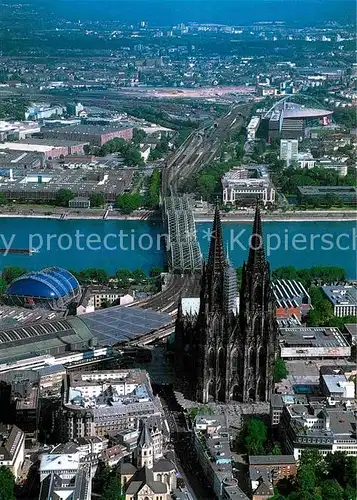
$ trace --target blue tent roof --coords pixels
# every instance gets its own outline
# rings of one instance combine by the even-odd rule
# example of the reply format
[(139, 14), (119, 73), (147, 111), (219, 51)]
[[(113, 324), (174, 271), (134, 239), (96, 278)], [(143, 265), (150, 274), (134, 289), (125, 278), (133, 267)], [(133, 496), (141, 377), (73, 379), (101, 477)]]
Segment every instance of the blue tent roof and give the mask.
[(46, 268), (38, 272), (30, 272), (18, 278), (11, 283), (6, 291), (8, 295), (39, 297), (46, 299), (57, 299), (68, 295), (72, 295), (80, 286), (76, 278), (66, 270), (61, 268)]

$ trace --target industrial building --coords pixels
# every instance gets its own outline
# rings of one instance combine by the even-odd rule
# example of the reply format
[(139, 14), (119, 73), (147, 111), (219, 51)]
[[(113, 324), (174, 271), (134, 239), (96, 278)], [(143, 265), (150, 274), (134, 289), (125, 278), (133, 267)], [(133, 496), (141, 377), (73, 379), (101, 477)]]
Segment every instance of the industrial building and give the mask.
[(44, 138), (63, 139), (72, 141), (89, 142), (91, 145), (100, 147), (108, 141), (115, 138), (122, 138), (127, 141), (131, 141), (133, 134), (133, 128), (126, 126), (110, 126), (86, 125), (80, 124), (82, 125), (76, 125), (51, 129), (45, 128), (41, 129), (41, 136)]
[(281, 357), (284, 359), (331, 358), (345, 358), (351, 356), (351, 348), (338, 328), (330, 327), (294, 327), (290, 328), (281, 328), (279, 331), (279, 340)]
[(315, 200), (323, 203), (326, 199), (326, 196), (331, 196), (339, 198), (341, 202), (347, 205), (357, 205), (357, 188), (354, 186), (320, 186), (314, 185), (312, 186), (298, 186), (297, 191), (297, 198), (300, 204), (301, 203)]
[[(43, 153), (33, 152), (26, 152), (6, 149), (5, 151), (0, 148), (0, 177), (4, 176), (9, 178), (14, 176), (14, 171), (16, 175), (20, 172), (22, 172), (25, 170), (30, 170), (28, 171), (39, 169), (45, 166), (45, 158)], [(12, 168), (12, 174), (10, 177), (11, 170)]]
[(88, 198), (94, 193), (103, 193), (107, 202), (111, 203), (115, 202), (116, 198), (130, 187), (133, 174), (133, 170), (127, 170), (121, 169), (120, 174), (113, 170), (101, 171), (103, 170), (95, 170), (85, 171), (81, 169), (74, 170), (59, 170), (47, 172), (38, 172), (16, 173), (9, 172), (9, 175), (3, 175), (0, 179), (0, 190), (6, 199), (21, 202), (55, 202), (57, 193), (61, 189), (70, 189), (75, 197), (84, 198)]
[(322, 291), (323, 291), (326, 297), (333, 306), (333, 311), (334, 315), (339, 317), (348, 316), (357, 316), (357, 285), (327, 285), (322, 287)]

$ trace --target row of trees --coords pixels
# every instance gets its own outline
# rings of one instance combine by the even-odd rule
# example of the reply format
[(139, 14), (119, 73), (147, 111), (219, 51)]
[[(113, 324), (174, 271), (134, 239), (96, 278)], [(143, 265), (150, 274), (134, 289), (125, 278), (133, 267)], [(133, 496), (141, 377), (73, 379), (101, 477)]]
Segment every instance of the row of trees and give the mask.
[(356, 464), (356, 457), (348, 456), (340, 451), (333, 454), (328, 454), (324, 457), (314, 450), (306, 450), (301, 457), (296, 478), (289, 480), (282, 480), (278, 482), (274, 496), (270, 500), (354, 500), (357, 498), (356, 482), (357, 471)]
[(309, 312), (307, 322), (309, 326), (328, 326), (343, 329), (345, 324), (352, 323), (357, 323), (357, 316), (350, 316), (338, 317), (334, 315), (332, 304), (326, 297), (320, 287), (312, 286), (309, 291), (313, 307)]
[(105, 156), (109, 154), (119, 152), (123, 158), (127, 166), (132, 167), (139, 166), (143, 166), (144, 162), (142, 158), (139, 150), (137, 146), (133, 144), (128, 143), (122, 138), (114, 138), (114, 139), (107, 141), (104, 145), (99, 148), (92, 149), (93, 153), (98, 156)]
[[(352, 170), (344, 177), (340, 177), (337, 171), (333, 170), (316, 167), (311, 169), (304, 169), (291, 167), (287, 168), (282, 168), (282, 163), (278, 160), (274, 160), (270, 165), (272, 173), (272, 177), (275, 185), (281, 188), (282, 192), (288, 195), (296, 195), (298, 186), (311, 186), (315, 185), (319, 186), (357, 186), (357, 181), (356, 176)], [(327, 198), (325, 202), (332, 203), (336, 201), (336, 200)]]
[[(155, 266), (149, 271), (149, 276), (140, 268), (130, 271), (129, 269), (123, 268), (117, 270), (114, 276), (110, 276), (108, 272), (103, 269), (97, 268), (88, 268), (81, 271), (71, 270), (70, 272), (76, 277), (80, 284), (84, 285), (96, 283), (103, 285), (106, 284), (110, 284), (112, 278), (117, 279), (117, 285), (122, 288), (127, 288), (132, 285), (141, 285), (158, 278), (163, 271), (162, 267)], [(0, 294), (5, 293), (7, 286), (14, 280), (27, 272), (25, 268), (14, 266), (10, 266), (4, 268), (0, 276)]]
[(143, 206), (150, 210), (155, 210), (159, 206), (160, 196), (161, 176), (159, 170), (155, 169), (149, 178), (146, 186), (144, 195), (137, 193), (124, 193), (118, 196), (116, 200), (116, 207), (122, 212), (128, 214), (138, 209)]
[(338, 281), (344, 281), (346, 278), (345, 270), (343, 268), (336, 266), (316, 266), (309, 268), (304, 268), (300, 269), (293, 266), (284, 266), (273, 270), (272, 275), (273, 280), (283, 279), (300, 281), (306, 287), (310, 287), (312, 283), (321, 282), (322, 284), (335, 282)]

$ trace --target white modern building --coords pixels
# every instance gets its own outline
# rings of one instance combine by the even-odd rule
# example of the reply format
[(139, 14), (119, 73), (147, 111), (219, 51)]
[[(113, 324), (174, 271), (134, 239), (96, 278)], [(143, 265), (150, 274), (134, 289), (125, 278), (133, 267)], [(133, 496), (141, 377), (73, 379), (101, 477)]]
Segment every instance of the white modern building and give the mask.
[(331, 303), (333, 307), (333, 311), (334, 315), (339, 317), (350, 316), (357, 316), (357, 285), (329, 285), (327, 286), (323, 286), (322, 289), (327, 298)]
[(287, 166), (291, 165), (291, 163), (298, 160), (298, 140), (296, 139), (281, 139), (280, 144), (280, 159), (284, 161), (285, 161)]
[(272, 185), (269, 177), (248, 178), (243, 169), (233, 169), (225, 174), (222, 178), (223, 200), (223, 205), (237, 205), (250, 206), (255, 204), (258, 199), (265, 205), (274, 203), (276, 193), (273, 185)]
[(286, 359), (329, 358), (337, 359), (338, 358), (345, 358), (351, 356), (351, 347), (346, 340), (338, 328), (330, 327), (298, 327), (280, 328), (279, 333), (279, 342), (281, 358)]
[(247, 127), (247, 139), (250, 140), (250, 141), (255, 139), (256, 138), (256, 134), (260, 124), (260, 117), (256, 116), (253, 116), (250, 121)]

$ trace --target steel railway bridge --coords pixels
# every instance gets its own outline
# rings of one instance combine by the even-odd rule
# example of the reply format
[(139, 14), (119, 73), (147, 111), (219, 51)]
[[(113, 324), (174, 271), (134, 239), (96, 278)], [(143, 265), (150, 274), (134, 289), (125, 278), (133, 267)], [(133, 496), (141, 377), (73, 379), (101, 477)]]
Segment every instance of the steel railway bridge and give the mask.
[(202, 254), (197, 240), (195, 224), (192, 208), (188, 197), (171, 195), (163, 199), (163, 212), (164, 222), (168, 237), (167, 240), (167, 246), (168, 262), (170, 271), (175, 274), (191, 274), (200, 272), (202, 267)]

